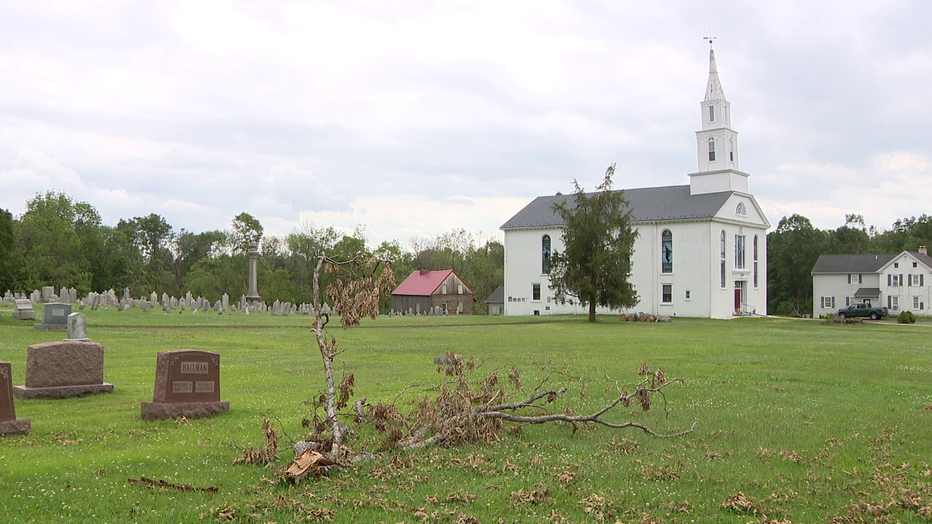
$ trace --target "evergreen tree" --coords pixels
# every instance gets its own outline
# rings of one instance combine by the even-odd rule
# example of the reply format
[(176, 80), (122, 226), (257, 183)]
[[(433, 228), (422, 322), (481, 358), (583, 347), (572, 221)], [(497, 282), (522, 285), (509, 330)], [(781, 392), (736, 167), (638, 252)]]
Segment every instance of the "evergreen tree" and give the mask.
[(550, 264), (551, 285), (558, 301), (572, 295), (582, 302), (588, 304), (589, 322), (595, 322), (596, 306), (603, 306), (620, 309), (635, 306), (638, 302), (637, 293), (630, 281), (633, 248), (637, 233), (631, 226), (631, 211), (622, 191), (612, 191), (612, 177), (616, 168), (614, 164), (607, 168), (603, 182), (597, 188), (597, 192), (587, 195), (575, 180), (574, 198), (554, 205), (554, 210), (564, 219), (563, 240), (565, 251), (552, 253)]

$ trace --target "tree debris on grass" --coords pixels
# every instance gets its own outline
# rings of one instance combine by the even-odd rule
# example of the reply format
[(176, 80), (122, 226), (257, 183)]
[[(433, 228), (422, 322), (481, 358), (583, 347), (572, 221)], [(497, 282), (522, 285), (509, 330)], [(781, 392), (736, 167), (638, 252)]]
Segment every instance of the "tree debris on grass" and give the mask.
[(154, 480), (142, 476), (138, 479), (127, 479), (128, 484), (140, 486), (152, 489), (171, 489), (186, 492), (194, 491), (208, 493), (218, 493), (219, 489), (216, 487), (200, 488), (187, 485), (182, 485), (171, 483), (161, 480)]

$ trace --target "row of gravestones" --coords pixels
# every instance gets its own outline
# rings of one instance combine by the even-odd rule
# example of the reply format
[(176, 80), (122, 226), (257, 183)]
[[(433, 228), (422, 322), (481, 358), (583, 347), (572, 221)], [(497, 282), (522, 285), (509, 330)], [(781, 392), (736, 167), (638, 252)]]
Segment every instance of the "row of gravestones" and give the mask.
[[(429, 316), (445, 316), (449, 314), (449, 310), (445, 311), (439, 306), (435, 306), (431, 308), (427, 308), (427, 311), (422, 313), (418, 303), (416, 308), (410, 308), (406, 311), (397, 311), (393, 310), (390, 312), (390, 316), (422, 316), (420, 315)], [(460, 311), (456, 311), (456, 314), (459, 315)]]
[[(181, 300), (163, 293), (159, 303), (159, 296), (153, 291), (148, 298), (136, 299), (132, 298), (129, 289), (125, 287), (122, 299), (111, 289), (103, 293), (91, 292), (83, 299), (77, 299), (77, 290), (61, 288), (61, 295), (54, 294), (54, 287), (47, 286), (33, 292), (28, 298), (22, 294), (13, 294), (8, 290), (1, 300), (0, 305), (5, 308), (19, 300), (27, 300), (31, 304), (44, 303), (49, 304), (60, 303), (77, 304), (80, 310), (89, 307), (93, 310), (103, 307), (115, 306), (120, 312), (137, 307), (146, 312), (160, 305), (164, 312), (189, 309), (194, 312), (212, 309), (219, 314), (228, 312), (243, 311), (247, 314), (251, 313), (270, 312), (272, 316), (295, 314), (314, 315), (314, 307), (309, 304), (294, 305), (289, 302), (280, 302), (276, 300), (271, 307), (262, 302), (250, 302), (242, 295), (238, 305), (230, 305), (229, 295), (224, 293), (221, 299), (212, 303), (204, 297), (195, 297), (189, 292)], [(325, 303), (322, 307), (322, 314), (332, 314), (331, 309)]]
[[(13, 387), (12, 363), (0, 361), (0, 435), (27, 434), (31, 431), (31, 419), (16, 418), (14, 398), (31, 399), (61, 399), (113, 391), (114, 385), (103, 382), (104, 346), (86, 338), (86, 319), (83, 314), (74, 313), (68, 316), (68, 338), (60, 342), (51, 342), (33, 345), (28, 347), (25, 385)], [(229, 411), (229, 403), (220, 401), (220, 354), (188, 349), (158, 352), (153, 402), (141, 402), (141, 418), (148, 420), (158, 420), (177, 417), (200, 418)]]

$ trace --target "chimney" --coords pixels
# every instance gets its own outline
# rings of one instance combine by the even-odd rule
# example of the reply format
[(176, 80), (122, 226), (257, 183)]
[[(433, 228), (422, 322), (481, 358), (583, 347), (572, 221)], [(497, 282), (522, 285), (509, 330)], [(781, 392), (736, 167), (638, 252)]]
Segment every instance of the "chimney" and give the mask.
[(920, 254), (927, 255), (928, 255), (928, 251), (927, 246), (923, 245), (921, 245), (918, 250)]
[(420, 268), (419, 271), (420, 275), (424, 275), (430, 272), (431, 271), (427, 268)]

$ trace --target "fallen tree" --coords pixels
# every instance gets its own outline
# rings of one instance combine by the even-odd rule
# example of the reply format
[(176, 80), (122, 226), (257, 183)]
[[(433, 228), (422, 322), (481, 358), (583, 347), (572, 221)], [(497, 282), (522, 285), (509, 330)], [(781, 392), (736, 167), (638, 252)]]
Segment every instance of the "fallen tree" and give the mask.
[[(530, 392), (522, 389), (520, 372), (515, 368), (508, 370), (507, 381), (519, 400), (509, 401), (505, 382), (495, 370), (480, 380), (472, 380), (478, 365), (450, 351), (437, 361), (437, 370), (446, 376), (435, 399), (425, 396), (411, 413), (404, 415), (396, 407), (397, 400), (410, 388), (405, 388), (392, 403), (369, 404), (365, 397), (355, 400), (351, 411), (344, 411), (354, 395), (355, 379), (353, 374), (344, 375), (337, 385), (332, 364), (341, 352), (334, 337), (324, 335), (330, 320), (319, 294), (319, 284), (322, 271), (334, 273), (337, 279), (328, 287), (328, 296), (344, 330), (357, 324), (366, 316), (374, 318), (379, 314), (379, 296), (390, 294), (396, 283), (390, 266), (372, 258), (356, 258), (346, 261), (337, 261), (321, 254), (316, 263), (313, 284), (315, 319), (313, 330), (324, 368), (325, 390), (310, 403), (315, 406), (312, 420), (305, 419), (303, 426), (311, 429), (310, 439), (294, 443), (295, 457), (282, 478), (295, 483), (308, 475), (321, 474), (333, 468), (349, 468), (355, 462), (376, 457), (367, 451), (358, 453), (347, 447), (345, 442), (354, 426), (370, 425), (385, 436), (378, 451), (402, 451), (437, 446), (457, 446), (472, 443), (490, 443), (501, 440), (505, 423), (511, 423), (512, 431), (520, 431), (522, 426), (549, 423), (570, 425), (574, 432), (580, 425), (597, 425), (615, 429), (639, 429), (656, 438), (678, 437), (694, 431), (696, 424), (687, 430), (666, 434), (655, 431), (646, 425), (630, 421), (616, 422), (611, 417), (619, 406), (638, 405), (644, 411), (651, 409), (653, 395), (664, 395), (664, 390), (680, 380), (668, 380), (662, 370), (653, 371), (645, 364), (637, 371), (642, 378), (630, 391), (622, 390), (615, 381), (616, 392), (612, 400), (590, 413), (578, 414), (567, 408), (555, 413), (552, 409), (554, 401), (568, 393), (566, 387), (550, 388), (551, 371)], [(265, 420), (266, 449), (246, 450), (240, 462), (269, 463), (276, 456), (277, 438), (269, 422)]]

